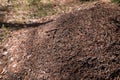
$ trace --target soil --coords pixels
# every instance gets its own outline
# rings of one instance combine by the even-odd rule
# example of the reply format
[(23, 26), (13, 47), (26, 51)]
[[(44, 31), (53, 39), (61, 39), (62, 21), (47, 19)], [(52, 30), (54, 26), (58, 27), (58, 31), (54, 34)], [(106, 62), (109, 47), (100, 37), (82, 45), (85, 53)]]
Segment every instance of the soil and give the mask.
[(60, 17), (53, 21), (49, 23), (42, 25), (38, 27), (29, 27), (13, 31), (12, 32), (7, 43), (4, 46), (1, 51), (1, 59), (5, 59), (4, 63), (5, 65), (0, 68), (1, 74), (1, 80), (120, 80), (120, 7), (112, 4), (95, 3), (93, 7), (80, 10), (62, 15)]

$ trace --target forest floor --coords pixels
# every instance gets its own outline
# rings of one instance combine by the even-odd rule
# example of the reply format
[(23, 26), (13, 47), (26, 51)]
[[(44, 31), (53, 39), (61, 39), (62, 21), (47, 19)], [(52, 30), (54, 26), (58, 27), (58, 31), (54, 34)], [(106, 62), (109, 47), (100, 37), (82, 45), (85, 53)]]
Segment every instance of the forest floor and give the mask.
[[(4, 7), (7, 11), (1, 8), (0, 10), (3, 11), (0, 15), (4, 18), (4, 20), (0, 19), (0, 26), (1, 24), (0, 33), (0, 43), (1, 41), (0, 50), (0, 80), (120, 80), (120, 6), (112, 3), (101, 2), (99, 1), (82, 3), (77, 1), (73, 2), (70, 0), (70, 2), (49, 4), (45, 2), (43, 3), (47, 4), (47, 8), (40, 8), (40, 12), (36, 7), (41, 7), (39, 6), (28, 6), (29, 4), (24, 0), (17, 4), (16, 6), (17, 0), (14, 4), (8, 3), (7, 9), (5, 5)], [(21, 9), (20, 5), (24, 6)], [(40, 3), (42, 6), (44, 5)], [(53, 12), (56, 11), (58, 12)]]

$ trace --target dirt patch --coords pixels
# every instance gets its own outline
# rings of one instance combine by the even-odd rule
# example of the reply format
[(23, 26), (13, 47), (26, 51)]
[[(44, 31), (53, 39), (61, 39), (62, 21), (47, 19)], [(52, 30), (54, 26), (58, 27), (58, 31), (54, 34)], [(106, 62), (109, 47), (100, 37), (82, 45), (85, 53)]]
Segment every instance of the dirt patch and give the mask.
[(7, 64), (6, 68), (2, 72), (3, 77), (0, 78), (3, 80), (56, 80), (119, 80), (120, 78), (120, 13), (120, 7), (106, 4), (95, 4), (95, 6), (91, 8), (82, 10), (78, 10), (78, 11), (60, 16), (57, 20), (47, 24), (39, 26), (40, 27), (34, 28), (29, 28), (23, 29), (16, 31), (14, 31), (9, 39), (8, 43), (4, 46), (7, 50), (4, 51), (8, 52), (9, 57), (7, 60)]

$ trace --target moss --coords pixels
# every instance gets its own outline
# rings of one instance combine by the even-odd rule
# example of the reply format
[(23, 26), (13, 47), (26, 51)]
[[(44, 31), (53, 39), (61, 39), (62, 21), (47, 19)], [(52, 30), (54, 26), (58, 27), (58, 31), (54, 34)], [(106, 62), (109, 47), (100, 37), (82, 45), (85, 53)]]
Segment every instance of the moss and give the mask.
[(120, 5), (120, 0), (112, 0), (112, 2), (117, 3), (119, 3)]

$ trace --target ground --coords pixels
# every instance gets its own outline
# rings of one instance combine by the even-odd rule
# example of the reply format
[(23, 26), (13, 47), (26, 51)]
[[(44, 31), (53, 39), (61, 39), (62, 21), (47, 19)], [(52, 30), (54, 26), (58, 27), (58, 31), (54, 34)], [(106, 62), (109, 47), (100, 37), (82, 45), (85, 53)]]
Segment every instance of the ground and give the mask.
[(8, 33), (10, 34), (6, 36), (8, 38), (1, 47), (0, 62), (0, 68), (1, 80), (120, 80), (120, 13), (120, 8), (118, 5), (98, 2), (94, 2), (96, 3), (86, 4), (84, 4), (76, 10), (72, 12), (62, 14), (53, 18), (52, 17), (53, 21), (49, 22), (50, 23), (40, 25), (36, 27), (36, 26), (17, 28), (19, 29), (14, 29), (10, 32), (5, 29), (4, 26), (2, 30), (6, 31), (6, 35)]

